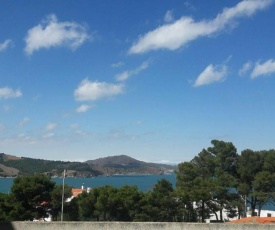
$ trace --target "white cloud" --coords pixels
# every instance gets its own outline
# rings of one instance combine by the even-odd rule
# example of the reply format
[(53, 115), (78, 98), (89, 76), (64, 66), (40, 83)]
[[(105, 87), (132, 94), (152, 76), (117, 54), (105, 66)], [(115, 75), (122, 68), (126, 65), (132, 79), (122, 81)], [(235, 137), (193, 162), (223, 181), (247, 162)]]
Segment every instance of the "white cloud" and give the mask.
[(207, 66), (205, 70), (199, 75), (195, 82), (194, 87), (197, 87), (214, 83), (215, 82), (220, 82), (225, 80), (227, 73), (227, 68), (225, 65), (215, 66), (211, 65)]
[(70, 127), (73, 131), (74, 135), (84, 137), (88, 137), (89, 135), (90, 134), (80, 129), (79, 124), (75, 123), (74, 123), (70, 125)]
[(137, 42), (133, 44), (129, 51), (130, 54), (138, 54), (147, 52), (151, 50), (164, 49), (175, 50), (200, 37), (207, 36), (211, 35), (220, 31), (227, 26), (232, 24), (236, 19), (243, 17), (247, 17), (251, 16), (258, 11), (266, 8), (271, 5), (275, 1), (271, 0), (251, 0), (249, 1), (245, 0), (240, 2), (235, 6), (230, 8), (226, 8), (212, 20), (204, 20), (197, 22), (191, 17), (183, 17), (173, 23), (164, 25), (140, 37)]
[(252, 63), (249, 61), (250, 62), (246, 62), (239, 71), (239, 75), (242, 76), (246, 74), (252, 67)]
[(172, 10), (168, 10), (165, 15), (164, 17), (164, 21), (167, 23), (169, 23), (173, 21), (174, 21), (173, 13)]
[(116, 75), (115, 78), (118, 81), (124, 81), (131, 77), (132, 76), (137, 75), (141, 72), (149, 67), (149, 61), (146, 61), (144, 62), (137, 68), (131, 71), (125, 71), (121, 73)]
[(176, 162), (169, 160), (159, 160), (161, 161), (157, 161), (154, 163), (163, 164), (172, 165), (176, 165), (180, 163), (181, 162)]
[(13, 42), (9, 39), (6, 40), (2, 43), (0, 43), (0, 53), (6, 50), (12, 43)]
[(60, 46), (66, 46), (74, 50), (84, 43), (89, 37), (85, 26), (72, 22), (64, 21), (66, 22), (58, 22), (56, 15), (49, 15), (43, 22), (32, 28), (28, 30), (27, 35), (25, 39), (26, 43), (25, 52), (30, 56), (33, 52), (43, 48), (48, 48)]
[(79, 128), (79, 124), (75, 123), (74, 123), (69, 126), (73, 129), (78, 129)]
[(90, 108), (91, 107), (85, 104), (84, 104), (80, 106), (76, 109), (76, 112), (80, 113), (85, 112), (87, 112)]
[(108, 98), (113, 96), (118, 95), (123, 93), (124, 85), (122, 84), (116, 84), (103, 82), (91, 81), (87, 80), (89, 79), (84, 79), (77, 88), (74, 92), (74, 96), (77, 101), (93, 101), (98, 100), (104, 98)]
[(137, 68), (133, 71), (132, 71), (134, 75), (136, 75), (140, 73), (142, 71), (148, 68), (149, 64), (149, 61), (146, 61), (144, 62)]
[(56, 123), (51, 122), (49, 123), (48, 123), (46, 127), (46, 131), (51, 131), (55, 129), (56, 129), (57, 125)]
[(261, 64), (262, 63), (257, 62), (251, 74), (251, 78), (253, 79), (260, 76), (265, 75), (275, 74), (275, 60), (271, 59), (269, 59), (269, 60)]
[(43, 136), (43, 138), (50, 138), (54, 136), (55, 134), (51, 132), (52, 133), (48, 133)]
[(18, 136), (18, 140), (19, 139), (22, 141), (30, 141), (31, 139), (31, 137), (30, 137), (24, 133), (20, 133)]
[(184, 6), (189, 9), (193, 10), (197, 10), (196, 9), (189, 1), (185, 1), (187, 2), (184, 2)]
[(116, 68), (122, 67), (124, 64), (123, 62), (117, 62), (119, 63), (115, 63), (111, 65), (111, 67)]
[(27, 124), (29, 123), (30, 119), (27, 117), (24, 118), (19, 122), (18, 127), (22, 128), (23, 127)]
[(132, 123), (135, 125), (142, 125), (144, 122), (141, 120), (137, 120)]
[(129, 72), (130, 71), (125, 71), (121, 73), (116, 75), (115, 78), (117, 81), (124, 81), (128, 79), (131, 75)]
[(2, 98), (6, 99), (10, 98), (14, 98), (21, 97), (22, 95), (21, 91), (19, 90), (14, 90), (8, 87), (3, 87), (5, 88), (0, 88), (0, 99)]

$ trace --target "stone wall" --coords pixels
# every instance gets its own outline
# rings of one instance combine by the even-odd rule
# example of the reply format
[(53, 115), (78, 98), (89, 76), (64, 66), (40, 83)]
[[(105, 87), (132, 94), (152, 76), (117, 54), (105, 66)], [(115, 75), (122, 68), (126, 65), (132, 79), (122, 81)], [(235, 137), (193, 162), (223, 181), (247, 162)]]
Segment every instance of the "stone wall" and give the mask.
[(0, 230), (77, 230), (115, 230), (198, 230), (247, 230), (251, 229), (256, 230), (275, 230), (275, 225), (271, 224), (270, 225), (266, 224), (225, 224), (227, 223), (219, 224), (213, 224), (183, 223), (151, 223), (137, 222), (133, 223), (121, 222), (62, 222), (0, 222)]

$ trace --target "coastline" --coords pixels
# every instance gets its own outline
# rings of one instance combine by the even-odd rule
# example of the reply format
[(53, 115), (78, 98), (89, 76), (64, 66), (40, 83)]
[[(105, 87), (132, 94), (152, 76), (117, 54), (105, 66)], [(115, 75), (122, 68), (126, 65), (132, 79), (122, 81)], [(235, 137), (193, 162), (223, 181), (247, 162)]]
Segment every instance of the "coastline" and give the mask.
[[(109, 185), (116, 187), (121, 187), (125, 185), (138, 186), (139, 190), (146, 191), (152, 189), (155, 183), (159, 180), (164, 178), (170, 182), (175, 186), (176, 182), (176, 178), (175, 174), (168, 175), (148, 174), (140, 174), (130, 175), (123, 174), (123, 175), (108, 176), (86, 177), (87, 178), (80, 177), (76, 178), (76, 177), (65, 177), (65, 183), (72, 187), (79, 188), (84, 184), (85, 187), (91, 187), (93, 188), (102, 186)], [(0, 192), (4, 193), (8, 193), (12, 185), (14, 178), (0, 178)], [(63, 177), (56, 178), (50, 178), (58, 184), (62, 184)]]

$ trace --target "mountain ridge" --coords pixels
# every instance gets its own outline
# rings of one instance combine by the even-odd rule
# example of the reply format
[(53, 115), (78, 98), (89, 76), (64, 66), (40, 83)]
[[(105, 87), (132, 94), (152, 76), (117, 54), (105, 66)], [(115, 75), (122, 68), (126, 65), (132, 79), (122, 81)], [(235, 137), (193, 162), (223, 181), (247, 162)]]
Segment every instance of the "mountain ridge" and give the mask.
[(66, 175), (69, 177), (92, 177), (102, 175), (109, 176), (114, 174), (118, 174), (122, 175), (127, 174), (158, 174), (169, 173), (173, 172), (176, 168), (176, 166), (161, 164), (144, 162), (133, 158), (126, 155), (120, 155), (104, 157), (93, 160), (89, 160), (85, 162), (57, 161), (51, 160), (47, 160), (24, 157), (18, 157), (2, 153), (0, 153), (0, 177), (14, 177), (22, 175), (32, 175), (36, 173), (43, 173), (51, 177), (61, 177), (64, 170), (66, 169), (67, 171)]

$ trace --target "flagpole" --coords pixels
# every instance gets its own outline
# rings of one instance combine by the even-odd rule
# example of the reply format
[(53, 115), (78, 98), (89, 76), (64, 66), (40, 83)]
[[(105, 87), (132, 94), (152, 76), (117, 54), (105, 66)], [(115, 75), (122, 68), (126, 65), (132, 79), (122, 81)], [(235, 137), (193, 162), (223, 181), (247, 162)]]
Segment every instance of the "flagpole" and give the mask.
[(64, 168), (63, 177), (63, 182), (62, 195), (62, 199), (61, 214), (61, 223), (63, 221), (63, 217), (64, 203), (64, 188), (65, 174), (65, 170)]

